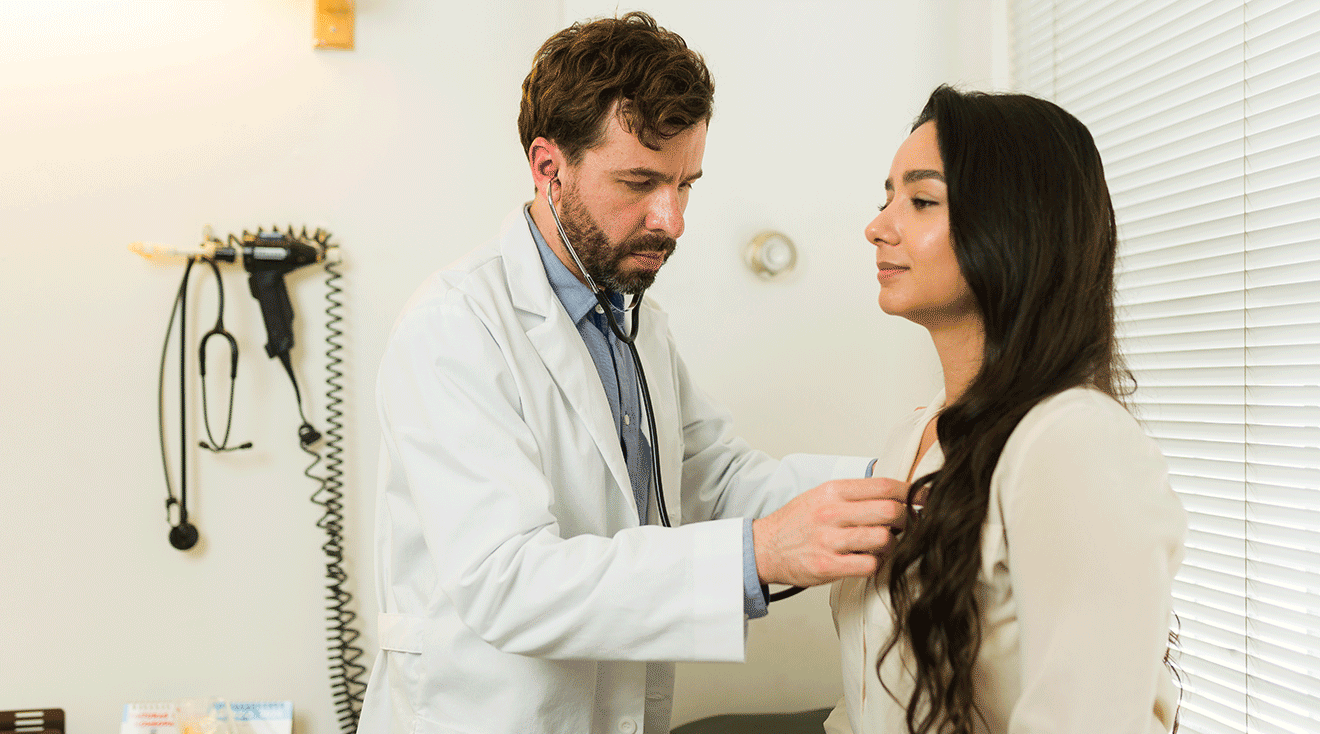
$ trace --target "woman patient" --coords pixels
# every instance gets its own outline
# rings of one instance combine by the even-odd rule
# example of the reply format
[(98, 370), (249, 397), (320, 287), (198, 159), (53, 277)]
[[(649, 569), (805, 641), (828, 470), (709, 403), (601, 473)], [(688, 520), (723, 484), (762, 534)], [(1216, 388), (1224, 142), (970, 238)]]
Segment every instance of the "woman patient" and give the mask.
[(894, 158), (885, 186), (886, 202), (865, 233), (876, 249), (881, 309), (927, 328), (943, 365), (944, 391), (897, 428), (881, 454), (875, 475), (913, 481), (908, 523), (875, 578), (838, 581), (830, 594), (842, 650), (845, 697), (826, 723), (826, 731), (897, 734), (1168, 732), (1176, 716), (1178, 691), (1165, 661), (1171, 623), (1171, 584), (1182, 558), (1186, 516), (1170, 487), (1162, 454), (1120, 403), (1125, 378), (1115, 346), (1113, 290), (1117, 229), (1099, 155), (1086, 126), (1051, 102), (1022, 95), (965, 94), (942, 86), (936, 90)]

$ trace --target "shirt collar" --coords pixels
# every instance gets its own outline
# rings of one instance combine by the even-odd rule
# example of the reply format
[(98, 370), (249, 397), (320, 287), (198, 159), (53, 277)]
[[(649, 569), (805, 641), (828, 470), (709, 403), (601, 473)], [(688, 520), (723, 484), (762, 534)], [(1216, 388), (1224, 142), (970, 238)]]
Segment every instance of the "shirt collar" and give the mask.
[[(545, 240), (532, 218), (529, 204), (524, 206), (524, 214), (537, 247), (551, 287), (572, 320), (575, 324), (581, 322), (598, 303), (592, 291), (574, 275), (560, 260)], [(623, 295), (609, 292), (610, 303), (615, 304), (616, 314), (622, 315)]]

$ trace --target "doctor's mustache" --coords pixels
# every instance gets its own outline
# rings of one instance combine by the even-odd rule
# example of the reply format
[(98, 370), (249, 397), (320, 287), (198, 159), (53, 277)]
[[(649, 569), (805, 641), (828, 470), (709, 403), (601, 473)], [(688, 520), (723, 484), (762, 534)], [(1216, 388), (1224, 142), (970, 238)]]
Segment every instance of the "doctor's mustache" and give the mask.
[(654, 235), (646, 234), (627, 240), (620, 251), (629, 254), (663, 254), (667, 259), (676, 249), (677, 244), (676, 239), (661, 235)]

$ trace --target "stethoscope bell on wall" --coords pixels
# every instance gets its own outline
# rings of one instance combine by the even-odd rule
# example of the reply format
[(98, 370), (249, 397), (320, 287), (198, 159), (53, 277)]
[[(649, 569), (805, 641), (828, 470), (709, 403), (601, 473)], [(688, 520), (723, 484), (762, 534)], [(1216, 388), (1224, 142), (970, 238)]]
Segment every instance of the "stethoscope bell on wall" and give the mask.
[(749, 268), (761, 278), (767, 280), (778, 278), (793, 270), (797, 260), (796, 247), (786, 235), (776, 231), (763, 231), (755, 236), (744, 249), (744, 258)]
[(196, 527), (185, 520), (179, 524), (172, 527), (169, 533), (169, 541), (174, 548), (184, 551), (191, 549), (196, 545), (199, 539), (199, 533)]

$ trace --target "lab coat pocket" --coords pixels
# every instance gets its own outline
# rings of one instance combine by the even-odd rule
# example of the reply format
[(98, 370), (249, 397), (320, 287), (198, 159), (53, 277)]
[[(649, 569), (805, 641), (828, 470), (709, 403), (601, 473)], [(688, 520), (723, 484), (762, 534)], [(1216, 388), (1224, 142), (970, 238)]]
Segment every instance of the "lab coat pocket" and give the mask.
[(425, 619), (420, 616), (383, 613), (378, 615), (378, 631), (381, 649), (385, 651), (421, 654), (423, 646), (423, 635), (425, 627)]
[(430, 721), (419, 717), (413, 730), (414, 734), (480, 734), (480, 730), (465, 728), (456, 728), (450, 724), (446, 724)]
[(409, 615), (383, 613), (378, 615), (378, 638), (383, 657), (382, 664), (386, 666), (394, 687), (390, 694), (393, 726), (390, 731), (414, 734), (419, 730), (420, 722), (418, 712), (425, 709), (422, 680), (424, 670), (421, 666), (425, 618)]

